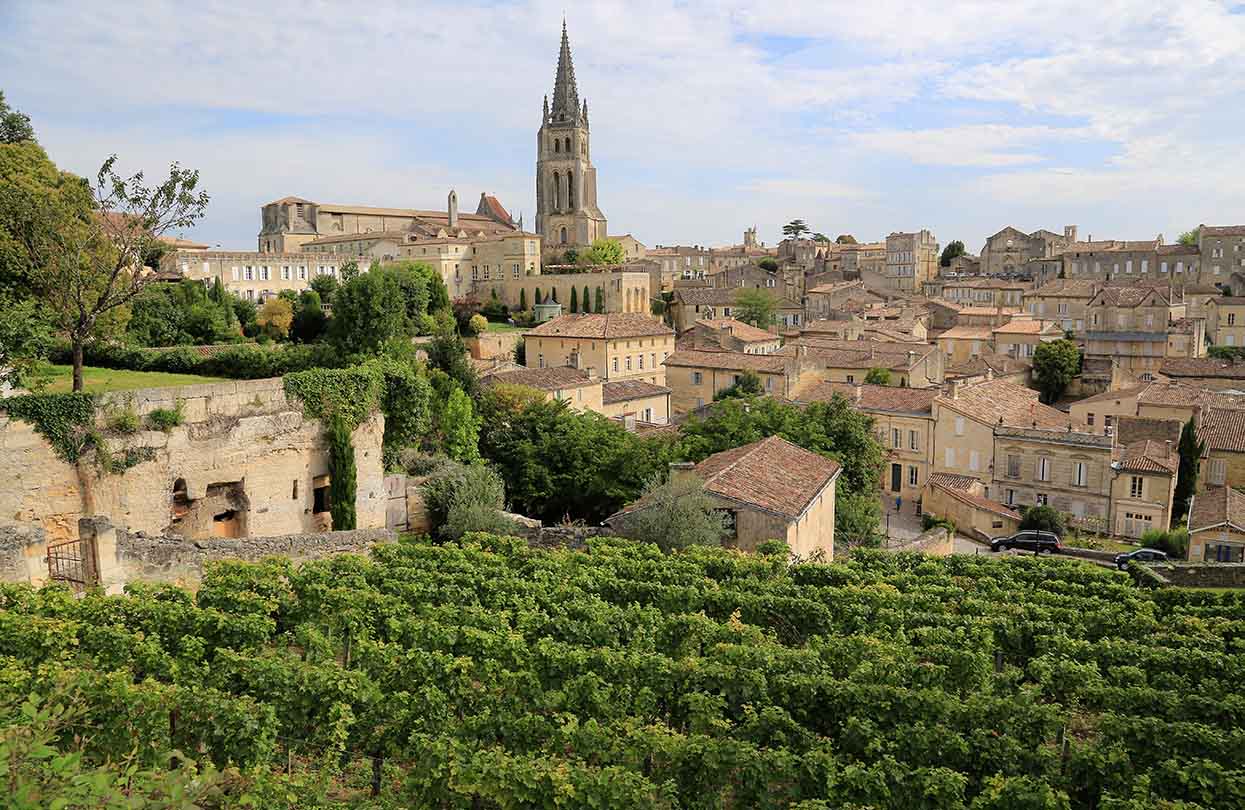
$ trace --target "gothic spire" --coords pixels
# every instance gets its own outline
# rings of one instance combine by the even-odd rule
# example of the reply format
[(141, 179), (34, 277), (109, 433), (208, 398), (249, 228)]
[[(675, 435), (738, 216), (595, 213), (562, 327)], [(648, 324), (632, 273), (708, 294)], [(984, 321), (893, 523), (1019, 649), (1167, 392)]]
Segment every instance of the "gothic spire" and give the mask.
[(559, 121), (573, 120), (579, 116), (579, 100), (565, 19), (563, 24), (560, 50), (554, 88), (552, 110), (552, 120)]

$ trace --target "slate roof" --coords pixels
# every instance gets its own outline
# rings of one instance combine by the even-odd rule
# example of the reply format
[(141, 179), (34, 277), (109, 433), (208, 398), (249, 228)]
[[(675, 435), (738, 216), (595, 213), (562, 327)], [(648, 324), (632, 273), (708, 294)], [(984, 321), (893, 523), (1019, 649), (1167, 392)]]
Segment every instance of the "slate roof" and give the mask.
[(526, 332), (524, 336), (609, 339), (673, 335), (673, 330), (657, 319), (642, 313), (613, 313), (603, 314), (563, 315), (545, 322)]
[(632, 379), (605, 381), (602, 386), (602, 398), (604, 404), (609, 404), (662, 395), (671, 394), (671, 389), (667, 387), (653, 384), (645, 381)]
[(712, 455), (695, 466), (694, 471), (705, 483), (705, 489), (714, 494), (792, 519), (797, 519), (824, 488), (840, 474), (842, 468), (837, 462), (797, 446), (777, 436), (771, 436), (759, 441)]
[(1188, 524), (1191, 533), (1217, 527), (1226, 524), (1245, 533), (1245, 493), (1232, 487), (1216, 486), (1195, 495), (1191, 501)]

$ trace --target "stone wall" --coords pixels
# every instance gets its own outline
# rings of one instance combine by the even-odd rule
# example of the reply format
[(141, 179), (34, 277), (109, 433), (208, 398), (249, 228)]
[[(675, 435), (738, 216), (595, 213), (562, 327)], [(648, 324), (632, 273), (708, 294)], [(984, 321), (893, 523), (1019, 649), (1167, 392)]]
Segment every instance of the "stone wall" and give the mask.
[(1190, 563), (1145, 564), (1145, 566), (1165, 585), (1197, 587), (1245, 588), (1245, 564), (1211, 563), (1206, 564)]
[(953, 553), (953, 533), (940, 526), (934, 526), (906, 543), (893, 546), (887, 546), (886, 550), (892, 552), (918, 552), (940, 556), (947, 556)]
[[(99, 424), (104, 429), (111, 414), (131, 409), (141, 418), (157, 408), (183, 408), (184, 423), (165, 432), (144, 429), (134, 434), (106, 436), (114, 456), (141, 447), (152, 456), (121, 473), (103, 473), (92, 457), (72, 466), (62, 461), (30, 424), (0, 415), (0, 487), (0, 517), (43, 527), (49, 542), (75, 538), (79, 517), (103, 514), (119, 525), (151, 534), (178, 533), (188, 536), (269, 536), (322, 529), (326, 518), (315, 491), (326, 486), (329, 453), (319, 421), (304, 417), (300, 404), (287, 401), (280, 378), (110, 393), (101, 397)], [(385, 527), (386, 501), (381, 455), (383, 417), (377, 412), (354, 432), (358, 484), (357, 513), (360, 528)]]

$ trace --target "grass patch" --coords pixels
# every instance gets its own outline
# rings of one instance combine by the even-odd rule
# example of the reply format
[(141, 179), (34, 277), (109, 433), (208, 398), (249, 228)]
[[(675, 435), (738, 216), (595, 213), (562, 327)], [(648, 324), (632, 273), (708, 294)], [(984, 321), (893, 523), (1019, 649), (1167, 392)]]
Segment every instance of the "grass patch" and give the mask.
[[(177, 386), (228, 381), (223, 378), (167, 372), (148, 372), (90, 367), (83, 369), (84, 390), (91, 393), (102, 393), (145, 388)], [(49, 393), (68, 392), (72, 390), (72, 367), (67, 365), (53, 365), (50, 381), (43, 391)]]
[(520, 333), (526, 331), (525, 327), (514, 326), (506, 323), (499, 323), (489, 322), (485, 331), (496, 333)]

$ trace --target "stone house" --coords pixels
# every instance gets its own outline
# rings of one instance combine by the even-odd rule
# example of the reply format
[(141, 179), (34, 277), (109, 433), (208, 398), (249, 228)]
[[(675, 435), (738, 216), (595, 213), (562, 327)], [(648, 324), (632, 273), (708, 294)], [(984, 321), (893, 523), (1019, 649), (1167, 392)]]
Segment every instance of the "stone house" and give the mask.
[(1197, 246), (1164, 245), (1161, 235), (1155, 239), (1134, 241), (1112, 240), (1077, 242), (1068, 245), (1063, 254), (1064, 277), (1069, 280), (1085, 280), (1130, 282), (1134, 281), (1170, 284), (1201, 283), (1200, 252)]
[(1186, 357), (1174, 358), (1170, 357), (1165, 359), (1159, 369), (1161, 376), (1193, 386), (1212, 389), (1239, 389), (1245, 386), (1245, 360), (1223, 360), (1211, 357)]
[(750, 288), (771, 290), (781, 298), (793, 301), (802, 301), (805, 291), (805, 276), (803, 271), (787, 268), (776, 271), (769, 271), (753, 264), (724, 268), (709, 274), (713, 287), (729, 289)]
[[(134, 457), (137, 463), (120, 473), (102, 473), (92, 464), (73, 465), (66, 463), (28, 422), (0, 416), (0, 465), (9, 484), (0, 491), (0, 512), (10, 520), (41, 526), (50, 542), (74, 539), (80, 517), (103, 515), (117, 525), (152, 534), (170, 533), (193, 539), (269, 536), (322, 531), (329, 525), (329, 452), (321, 423), (304, 415), (301, 403), (287, 399), (281, 378), (116, 392), (101, 395), (97, 427), (106, 433), (108, 414), (125, 410), (142, 418), (156, 409), (182, 409), (184, 422), (166, 431), (142, 430), (130, 435), (107, 435), (113, 457)], [(384, 419), (378, 412), (365, 420), (353, 433), (358, 483), (356, 504), (358, 528), (386, 527), (386, 499), (381, 454)]]
[(1095, 433), (1105, 434), (1114, 429), (1118, 420), (1123, 416), (1135, 416), (1138, 412), (1138, 397), (1148, 387), (1144, 385), (1118, 390), (1108, 391), (1075, 401), (1070, 406), (1069, 410), (1073, 423), (1082, 429)]
[(659, 387), (666, 384), (665, 367), (661, 364), (674, 350), (674, 332), (660, 321), (648, 315), (639, 313), (614, 313), (616, 314), (564, 315), (551, 319), (524, 333), (525, 345), (525, 365), (529, 368), (569, 366), (597, 375), (607, 381), (622, 379), (641, 379)]
[(1207, 306), (1206, 333), (1213, 345), (1232, 347), (1245, 346), (1245, 297), (1232, 297), (1222, 296), (1208, 300)]
[(1188, 556), (1189, 561), (1239, 563), (1245, 562), (1245, 493), (1232, 487), (1218, 486), (1209, 488), (1193, 497), (1190, 504), (1188, 527), (1190, 532)]
[(939, 349), (944, 356), (947, 365), (956, 365), (964, 363), (983, 354), (994, 351), (993, 336), (993, 328), (989, 326), (956, 326), (940, 334), (937, 340)]
[[(799, 447), (776, 436), (714, 454), (697, 464), (675, 465), (671, 476), (691, 475), (703, 482), (704, 489), (728, 516), (729, 535), (724, 544), (744, 550), (754, 550), (760, 543), (773, 539), (784, 540), (793, 553), (806, 557), (820, 551), (828, 560), (834, 557), (835, 505), (836, 482), (842, 468), (837, 462)], [(625, 514), (646, 507), (641, 499), (605, 521), (612, 525)]]
[(1026, 299), (1026, 309), (1032, 316), (1055, 321), (1066, 331), (1071, 331), (1080, 339), (1088, 324), (1087, 306), (1097, 293), (1101, 285), (1093, 280), (1056, 279), (1030, 292)]
[(975, 477), (944, 472), (931, 474), (921, 495), (922, 512), (954, 521), (958, 531), (983, 540), (1011, 534), (1018, 530), (1022, 517), (1016, 510), (986, 497), (986, 487)]
[(1245, 487), (1245, 410), (1211, 407), (1206, 407), (1199, 414), (1197, 424), (1197, 435), (1205, 447), (1201, 461), (1198, 488), (1204, 490), (1212, 486)]
[[(597, 296), (601, 295), (604, 314), (627, 313), (650, 315), (653, 295), (651, 274), (645, 272), (616, 268), (597, 272), (540, 273), (529, 275), (510, 273), (501, 278), (481, 278), (471, 284), (472, 293), (479, 302), (486, 302), (496, 295), (499, 301), (515, 311), (526, 305), (526, 309), (533, 309), (537, 291), (543, 300), (557, 301), (568, 314), (573, 292), (580, 314), (588, 314), (588, 310), (595, 310)], [(591, 300), (585, 303), (582, 299), (587, 294)]]
[(925, 282), (938, 275), (939, 245), (933, 234), (928, 229), (916, 232), (891, 233), (886, 240), (886, 260), (884, 276), (886, 286), (893, 289), (919, 293), (923, 290)]
[(1073, 517), (1074, 525), (1102, 532), (1109, 531), (1113, 474), (1112, 467), (1113, 438), (1109, 436), (1072, 431), (1070, 426), (1041, 428), (1003, 425), (995, 426), (995, 450), (992, 491), (996, 498), (1006, 505), (1046, 505)]
[(1114, 476), (1111, 488), (1112, 509), (1114, 517), (1114, 535), (1138, 538), (1151, 529), (1168, 530), (1172, 519), (1172, 507), (1180, 459), (1175, 446), (1171, 441), (1141, 440), (1116, 449), (1113, 465)]
[[(733, 318), (738, 297), (742, 288), (675, 288), (671, 313), (675, 329), (682, 335), (698, 321)], [(803, 322), (804, 308), (802, 304), (774, 295), (776, 319), (779, 328), (799, 328)]]
[(717, 350), (742, 352), (746, 354), (772, 354), (780, 348), (782, 341), (779, 335), (736, 320), (723, 318), (698, 320), (677, 344), (678, 349), (686, 348), (713, 351)]
[(1022, 316), (996, 327), (992, 331), (992, 342), (996, 352), (1018, 359), (1032, 358), (1038, 345), (1064, 339), (1064, 331), (1056, 323)]
[(1225, 226), (1212, 226), (1200, 225), (1198, 231), (1199, 250), (1204, 262), (1212, 269), (1207, 281), (1229, 285), (1234, 296), (1245, 295), (1245, 225)]
[[(845, 303), (855, 297), (859, 298), (863, 290), (863, 283), (859, 281), (842, 281), (832, 283), (822, 284), (808, 289), (806, 295), (806, 321), (831, 318), (832, 313), (841, 311)], [(880, 298), (875, 299), (880, 302)]]
[(954, 303), (977, 306), (1022, 308), (1025, 302), (1027, 293), (1033, 286), (1027, 281), (982, 277), (969, 277), (954, 279), (944, 279), (940, 297)]
[(757, 374), (767, 395), (788, 398), (803, 376), (812, 373), (812, 366), (801, 357), (772, 354), (751, 354), (735, 351), (708, 351), (689, 349), (676, 351), (666, 358), (664, 365), (667, 383), (672, 391), (671, 406), (674, 414), (682, 414), (712, 403), (715, 395), (739, 382), (744, 373), (750, 371)]
[(886, 451), (887, 461), (879, 483), (883, 492), (913, 502), (920, 496), (930, 475), (934, 446), (934, 421), (932, 417), (932, 402), (940, 394), (937, 388), (896, 388), (892, 386), (860, 385), (821, 381), (802, 386), (796, 390), (792, 400), (801, 405), (828, 401), (836, 395), (845, 397), (856, 409), (873, 417), (876, 437)]
[[(1174, 320), (1174, 309), (1165, 293), (1157, 288), (1146, 286), (1107, 286), (1100, 289), (1087, 305), (1087, 330), (1085, 334), (1085, 357), (1087, 361), (1104, 360), (1117, 362), (1126, 371), (1145, 381), (1153, 378), (1169, 353), (1169, 331)], [(1185, 346), (1184, 351), (1200, 357), (1204, 352), (1198, 341), (1202, 322), (1196, 320), (1191, 341), (1177, 339), (1177, 343)]]
[(981, 273), (992, 276), (1016, 274), (1030, 259), (1043, 259), (1058, 256), (1071, 244), (1076, 242), (1077, 230), (1076, 225), (1064, 226), (1063, 235), (1041, 229), (1029, 234), (1009, 226), (988, 237), (980, 255)]
[(956, 313), (951, 326), (988, 327), (996, 327), (1007, 323), (1023, 313), (1019, 308), (1013, 307), (970, 305), (962, 305)]
[(863, 383), (870, 369), (879, 368), (889, 370), (891, 378), (890, 385), (897, 387), (926, 388), (940, 386), (944, 379), (944, 364), (942, 355), (935, 346), (917, 343), (861, 340), (832, 340), (806, 334), (788, 342), (777, 354), (789, 357), (805, 356), (814, 364), (821, 379), (832, 382)]
[(340, 262), (334, 257), (305, 252), (271, 253), (207, 250), (175, 250), (164, 254), (160, 261), (160, 272), (168, 277), (194, 280), (210, 286), (218, 279), (226, 290), (241, 298), (259, 302), (285, 291), (300, 292), (309, 288), (312, 280), (318, 276), (339, 277)]
[(993, 352), (984, 352), (979, 355), (959, 364), (946, 365), (945, 376), (947, 381), (957, 380), (962, 384), (970, 384), (994, 379), (1007, 380), (1023, 387), (1028, 385), (1033, 363)]

